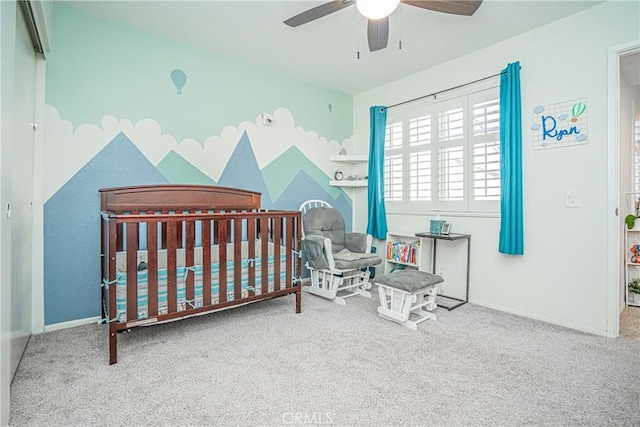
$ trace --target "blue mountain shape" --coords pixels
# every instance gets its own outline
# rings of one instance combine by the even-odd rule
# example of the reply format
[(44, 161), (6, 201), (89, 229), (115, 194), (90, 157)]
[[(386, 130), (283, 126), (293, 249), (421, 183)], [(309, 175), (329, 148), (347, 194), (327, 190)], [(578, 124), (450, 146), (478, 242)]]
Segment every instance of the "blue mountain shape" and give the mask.
[[(340, 212), (344, 219), (347, 232), (352, 230), (352, 204), (350, 199), (342, 192), (337, 198), (333, 198), (329, 193), (304, 171), (300, 171), (285, 190), (275, 204), (277, 209), (292, 210), (298, 210), (301, 204), (308, 200), (317, 199), (326, 201)], [(306, 255), (303, 250), (302, 259), (303, 270), (301, 273), (302, 277), (309, 277), (309, 273), (305, 266), (306, 260)]]
[(347, 231), (352, 230), (352, 207), (351, 200), (342, 193), (336, 198), (333, 197), (304, 171), (300, 171), (285, 190), (275, 204), (277, 209), (294, 210), (298, 210), (301, 204), (308, 200), (317, 199), (326, 201), (339, 211), (340, 211), (345, 221)]
[(292, 146), (262, 169), (262, 173), (271, 195), (276, 200), (280, 197), (282, 193), (298, 173), (302, 169), (323, 188), (330, 194), (333, 199), (337, 198), (343, 192), (341, 188), (329, 186), (329, 177), (312, 161), (296, 147)]
[(103, 188), (136, 185), (169, 183), (166, 179), (122, 132), (113, 139), (44, 204), (44, 242), (45, 324), (49, 325), (72, 320), (92, 317), (100, 315), (101, 253), (100, 197), (98, 189)]
[(238, 143), (218, 181), (218, 185), (237, 188), (254, 191), (262, 193), (261, 202), (262, 207), (266, 209), (273, 209), (274, 205), (252, 149), (248, 134), (244, 131)]
[(190, 162), (182, 157), (181, 155), (172, 150), (167, 154), (157, 166), (157, 168), (170, 183), (182, 184), (216, 185), (215, 181), (208, 176)]

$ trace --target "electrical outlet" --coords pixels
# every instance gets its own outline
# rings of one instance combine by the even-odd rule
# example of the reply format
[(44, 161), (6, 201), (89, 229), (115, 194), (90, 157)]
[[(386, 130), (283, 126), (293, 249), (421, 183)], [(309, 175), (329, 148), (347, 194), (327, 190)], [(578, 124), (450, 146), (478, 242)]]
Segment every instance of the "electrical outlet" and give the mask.
[(442, 265), (438, 267), (438, 269), (437, 274), (442, 277), (444, 278), (445, 274), (445, 267), (446, 266)]

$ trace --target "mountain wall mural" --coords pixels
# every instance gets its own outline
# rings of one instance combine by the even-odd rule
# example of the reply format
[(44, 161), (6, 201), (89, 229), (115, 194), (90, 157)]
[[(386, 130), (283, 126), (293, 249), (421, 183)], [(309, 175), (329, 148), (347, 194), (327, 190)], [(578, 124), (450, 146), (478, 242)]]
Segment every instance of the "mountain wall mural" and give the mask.
[(300, 206), (304, 201), (316, 199), (326, 201), (342, 213), (348, 231), (351, 231), (352, 217), (352, 207), (351, 200), (346, 198), (344, 194), (340, 194), (337, 198), (334, 198), (322, 187), (304, 171), (300, 171), (294, 178), (278, 200), (276, 204), (279, 209), (298, 210)]
[(220, 177), (218, 185), (222, 186), (240, 188), (262, 193), (261, 203), (263, 208), (270, 209), (275, 209), (274, 205), (259, 167), (248, 136), (245, 131), (239, 141)]
[(100, 316), (101, 258), (100, 235), (100, 200), (99, 189), (104, 188), (136, 185), (169, 183), (167, 179), (162, 175), (123, 133), (119, 134), (83, 167), (59, 190), (44, 204), (44, 270), (45, 324), (49, 325), (72, 320)]
[[(168, 183), (179, 184), (185, 183), (215, 185), (214, 180), (175, 151), (171, 151), (155, 166), (124, 133), (120, 132), (92, 158), (45, 203), (44, 216), (45, 324), (49, 325), (73, 320), (100, 316), (100, 299), (101, 270), (100, 263), (100, 198), (98, 190), (104, 188), (135, 185)], [(320, 199), (328, 202), (342, 213), (349, 231), (352, 223), (352, 202), (342, 189), (328, 186), (329, 177), (299, 150), (293, 146), (260, 171), (249, 135), (243, 132), (216, 185), (253, 190), (262, 193), (262, 206), (267, 209), (297, 210), (305, 200)], [(73, 304), (68, 303), (72, 295)]]
[(339, 187), (332, 187), (328, 185), (329, 178), (321, 169), (306, 156), (296, 146), (292, 146), (282, 154), (262, 169), (262, 173), (271, 195), (276, 199), (278, 199), (300, 171), (304, 171), (319, 185), (330, 195), (331, 199), (336, 199), (341, 195), (345, 194), (343, 190)]
[(158, 171), (171, 183), (195, 184), (208, 185), (215, 185), (216, 182), (173, 150), (167, 154), (157, 166)]

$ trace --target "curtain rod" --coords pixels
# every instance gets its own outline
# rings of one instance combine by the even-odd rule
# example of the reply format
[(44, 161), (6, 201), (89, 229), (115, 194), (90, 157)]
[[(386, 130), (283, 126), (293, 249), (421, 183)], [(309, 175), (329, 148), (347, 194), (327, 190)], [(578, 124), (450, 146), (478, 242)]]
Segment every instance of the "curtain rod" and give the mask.
[(506, 71), (502, 71), (502, 72), (489, 76), (482, 78), (466, 83), (457, 86), (442, 90), (426, 95), (415, 98), (405, 101), (386, 107), (388, 109), (402, 105), (419, 100), (433, 96), (435, 100), (435, 97), (439, 94), (453, 90), (470, 85), (476, 83), (496, 77), (506, 73)]

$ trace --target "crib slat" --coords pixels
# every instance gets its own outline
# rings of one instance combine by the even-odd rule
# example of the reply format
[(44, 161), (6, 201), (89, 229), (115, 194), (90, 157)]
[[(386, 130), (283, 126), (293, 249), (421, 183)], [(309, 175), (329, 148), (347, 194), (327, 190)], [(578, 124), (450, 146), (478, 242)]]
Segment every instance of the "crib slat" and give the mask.
[(280, 271), (280, 255), (282, 228), (282, 216), (277, 216), (273, 218), (274, 226), (274, 234), (273, 238), (274, 250), (274, 290), (281, 290)]
[[(108, 283), (108, 269), (109, 265), (108, 250), (108, 231), (107, 227), (108, 223), (103, 217), (100, 222), (101, 224), (101, 278), (104, 284), (106, 278)], [(101, 294), (101, 317), (104, 319), (109, 317), (108, 308), (108, 288), (103, 285), (100, 290)]]
[(204, 220), (202, 223), (202, 230), (201, 228), (202, 235), (203, 257), (203, 305), (207, 306), (211, 304), (211, 220)]
[[(248, 253), (248, 257), (252, 260), (256, 260), (256, 249), (255, 245), (256, 241), (256, 222), (254, 218), (248, 218), (247, 221), (248, 222), (247, 227)], [(255, 261), (251, 261), (249, 264), (248, 271), (249, 276), (248, 279), (249, 290), (248, 295), (251, 296), (255, 295), (255, 291), (252, 289), (255, 289)]]
[[(302, 244), (301, 239), (302, 233), (301, 214), (296, 215), (296, 249), (298, 253), (301, 254), (302, 250)], [(296, 295), (296, 313), (301, 313), (301, 305), (302, 283), (297, 281), (296, 288), (297, 288)], [(298, 278), (301, 278), (302, 274), (302, 259), (301, 255), (298, 255), (296, 262), (296, 273)]]
[(269, 219), (265, 217), (260, 217), (260, 227), (261, 249), (261, 253), (262, 277), (261, 281), (262, 285), (262, 294), (266, 294), (269, 290), (268, 275), (268, 255), (269, 257), (268, 248), (268, 223)]
[[(195, 221), (187, 221), (185, 224), (185, 242), (186, 246), (185, 251), (185, 262), (187, 267), (195, 266), (195, 257), (194, 253), (195, 241)], [(187, 270), (186, 289), (186, 297), (188, 301), (191, 301), (191, 308), (195, 307), (195, 291), (194, 287), (195, 281), (195, 271)]]
[[(160, 248), (162, 249), (166, 249), (167, 247), (167, 224), (166, 222), (162, 222), (161, 229), (161, 237)], [(162, 209), (161, 214), (168, 214), (168, 211)]]
[(167, 291), (168, 293), (167, 298), (168, 312), (172, 313), (177, 311), (177, 271), (176, 267), (177, 233), (178, 224), (174, 221), (166, 222), (167, 226), (167, 238), (166, 242), (167, 246)]
[(157, 237), (158, 231), (158, 222), (148, 222), (147, 231), (147, 266), (148, 288), (148, 305), (149, 317), (156, 316), (158, 313), (158, 255), (157, 249), (158, 245)]
[(234, 273), (234, 299), (237, 300), (242, 298), (242, 256), (241, 252), (242, 234), (242, 227), (243, 219), (237, 218), (233, 220), (234, 236), (234, 253), (233, 257)]
[(219, 259), (218, 261), (219, 265), (219, 282), (218, 286), (219, 290), (219, 304), (227, 301), (227, 226), (227, 220), (220, 220), (219, 222), (218, 233)]
[(137, 286), (137, 261), (138, 239), (138, 223), (128, 223), (126, 226), (126, 244), (127, 248), (126, 252), (127, 268), (127, 283), (126, 287), (127, 311), (127, 320), (129, 321), (137, 319)]
[(178, 223), (177, 224), (177, 230), (176, 228), (177, 234), (176, 240), (177, 244), (177, 248), (183, 248), (183, 227), (184, 223), (182, 222)]
[(117, 229), (116, 219), (109, 219), (106, 226), (106, 232), (108, 236), (104, 255), (107, 261), (106, 270), (107, 274), (108, 290), (108, 314), (107, 318), (109, 322), (109, 363), (113, 364), (117, 363), (117, 325), (114, 319), (117, 317), (116, 296), (116, 286), (115, 282), (116, 274)]
[(293, 223), (293, 217), (286, 217), (286, 226), (285, 230), (286, 234), (286, 268), (285, 285), (288, 289), (293, 286), (292, 277), (293, 251), (293, 236), (294, 232)]
[(117, 251), (123, 251), (124, 249), (124, 244), (123, 233), (124, 229), (122, 223), (118, 223), (120, 224), (115, 225), (117, 231), (116, 232), (116, 245)]

